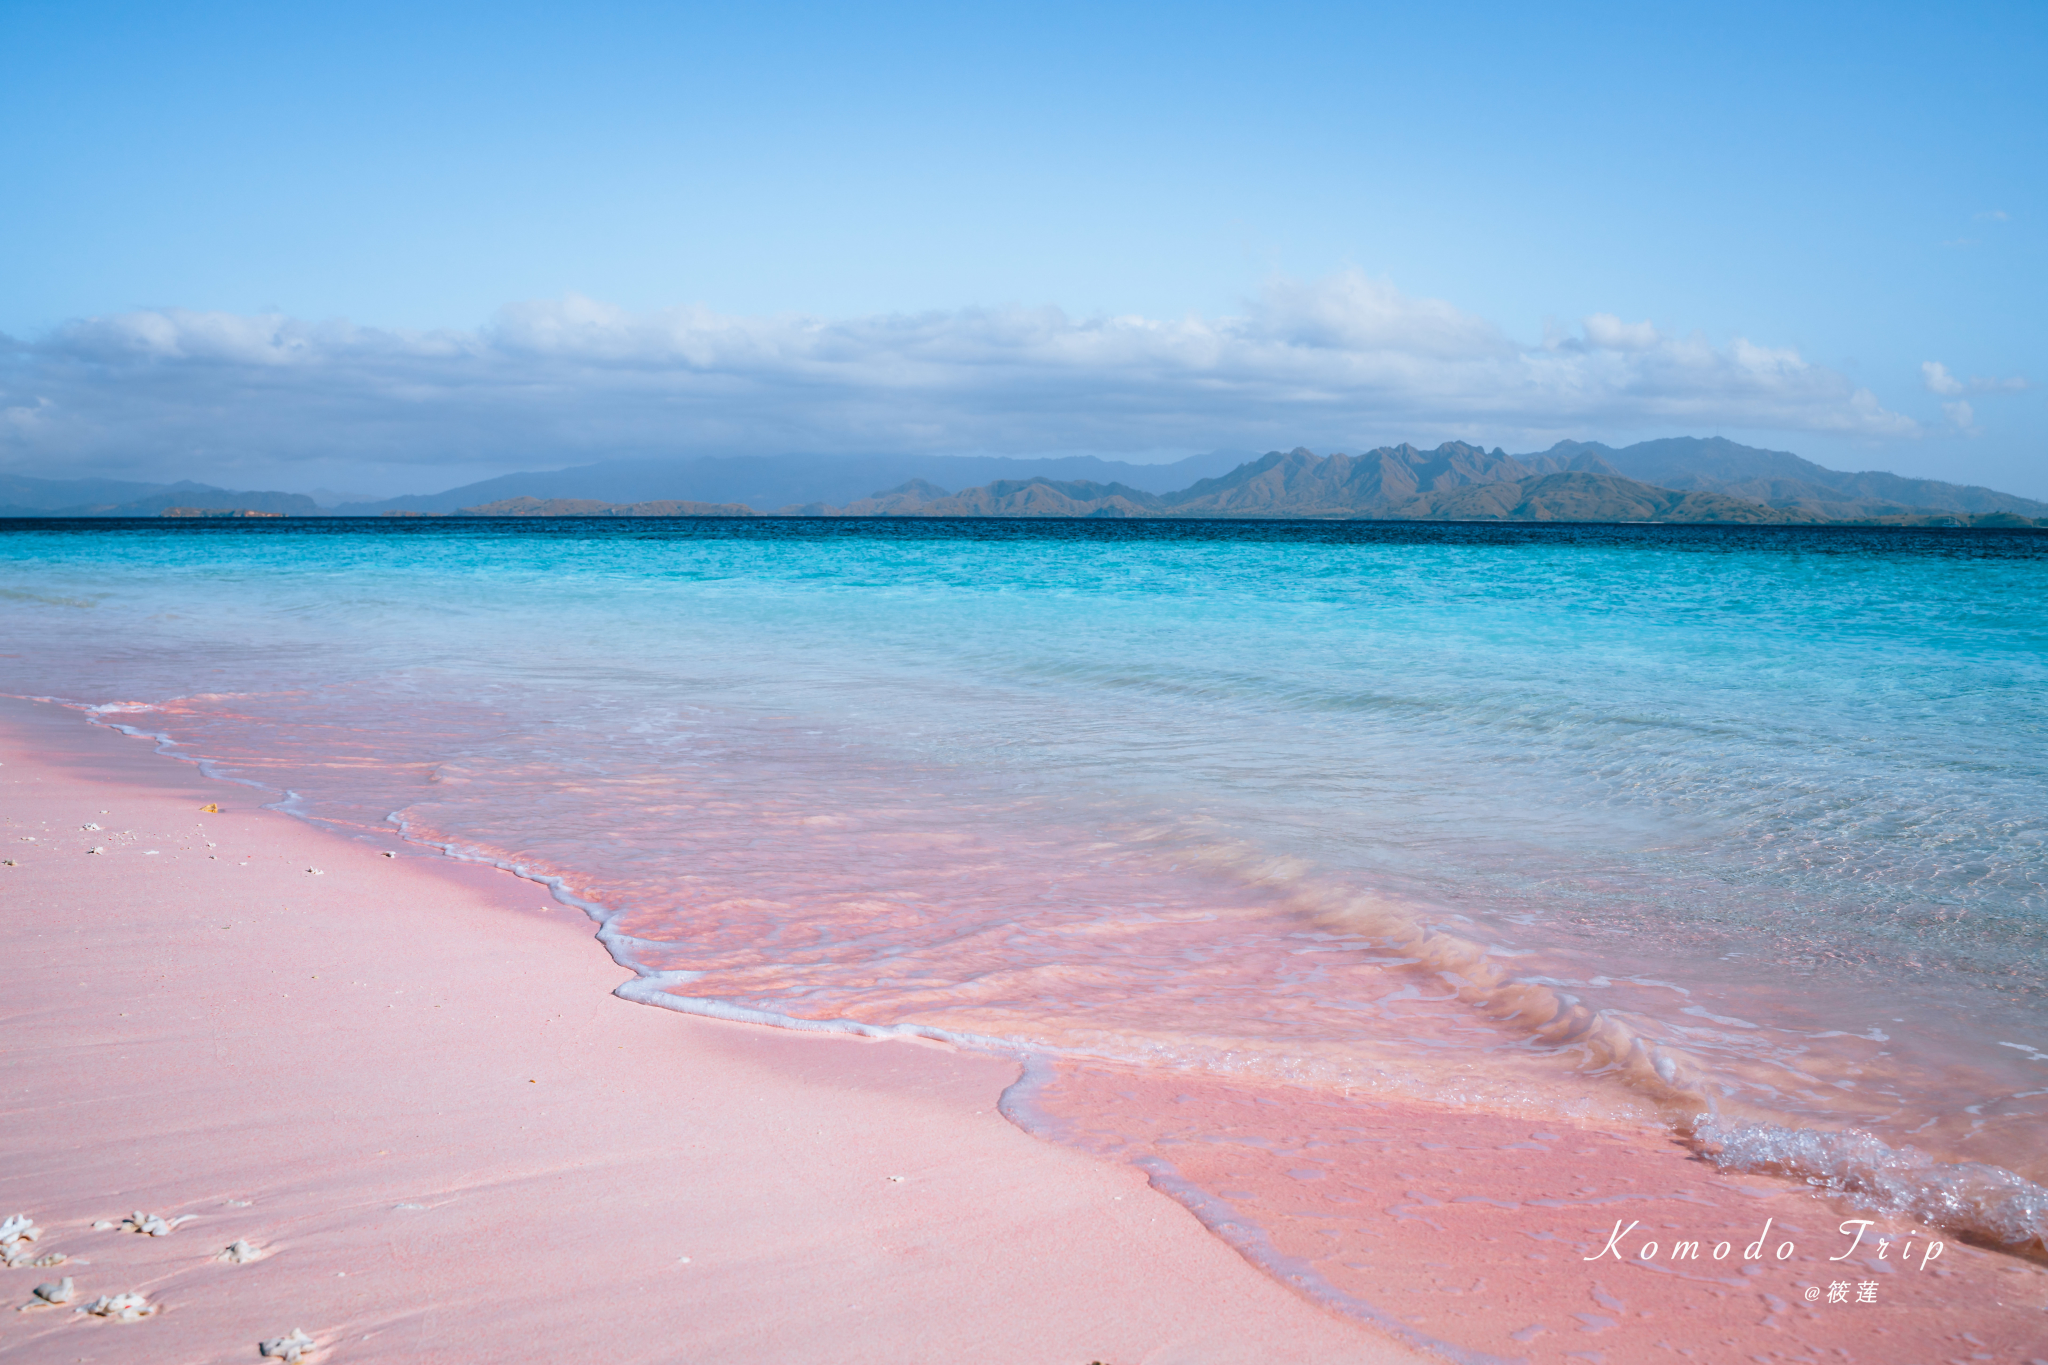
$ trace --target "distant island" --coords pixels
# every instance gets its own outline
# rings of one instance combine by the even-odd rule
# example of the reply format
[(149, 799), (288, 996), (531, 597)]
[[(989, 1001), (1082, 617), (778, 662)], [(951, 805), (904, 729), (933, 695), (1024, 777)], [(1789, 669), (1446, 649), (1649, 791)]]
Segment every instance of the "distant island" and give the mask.
[[(1357, 455), (1275, 452), (1163, 495), (1125, 484), (1037, 477), (997, 481), (955, 492), (919, 477), (843, 505), (793, 503), (766, 513), (745, 504), (663, 500), (629, 503), (525, 495), (459, 508), (452, 515), (472, 517), (681, 517), (986, 518), (1389, 520), (1521, 522), (1644, 522), (1765, 525), (1824, 524), (2023, 527), (2048, 526), (2048, 506), (1992, 492), (1992, 499), (2026, 505), (2036, 516), (2009, 509), (1970, 511), (1951, 506), (1918, 506), (1834, 485), (1782, 479), (1720, 480), (1681, 466), (1669, 474), (1692, 488), (1627, 477), (1606, 456), (1621, 453), (1585, 443), (1562, 443), (1545, 454), (1516, 456), (1449, 441), (1428, 452), (1406, 443)], [(1899, 479), (1901, 484), (1926, 484), (1944, 503), (1978, 490)], [(1709, 487), (1717, 482), (1757, 496), (1744, 497)]]
[(1620, 447), (1565, 440), (1542, 452), (1517, 455), (1453, 440), (1428, 451), (1407, 443), (1351, 454), (1210, 452), (1166, 464), (1135, 464), (1078, 456), (1040, 458), (936, 455), (722, 456), (627, 460), (501, 476), (439, 493), (324, 505), (301, 493), (231, 491), (189, 481), (166, 485), (100, 479), (54, 480), (0, 474), (0, 518), (51, 518), (277, 516), (1020, 518), (1419, 520), (1501, 522), (1669, 522), (1701, 524), (2048, 527), (2048, 503), (1988, 488), (1872, 471), (1833, 471), (1789, 452), (1743, 446), (1723, 438), (1673, 437)]

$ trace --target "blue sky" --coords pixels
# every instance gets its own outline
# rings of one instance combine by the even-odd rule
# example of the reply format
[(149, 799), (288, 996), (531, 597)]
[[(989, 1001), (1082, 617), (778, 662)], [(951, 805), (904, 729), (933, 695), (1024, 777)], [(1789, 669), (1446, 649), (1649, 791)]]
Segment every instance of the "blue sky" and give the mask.
[(2048, 292), (2041, 227), (2048, 210), (2048, 6), (1336, 6), (1332, 5), (160, 6), (0, 0), (0, 333), (0, 468), (397, 492), (626, 453), (897, 448), (1166, 454), (1304, 443), (1321, 450), (1462, 436), (1525, 450), (1565, 435), (1612, 441), (1714, 431), (1847, 467), (1882, 467), (2048, 495)]

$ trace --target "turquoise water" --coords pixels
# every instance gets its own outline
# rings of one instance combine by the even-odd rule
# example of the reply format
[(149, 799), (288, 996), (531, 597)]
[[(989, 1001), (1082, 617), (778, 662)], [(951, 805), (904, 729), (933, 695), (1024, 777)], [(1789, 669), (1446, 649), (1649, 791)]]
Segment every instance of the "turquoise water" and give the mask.
[(2048, 920), (2048, 538), (2007, 532), (967, 522), (433, 522), (205, 526), (21, 524), (0, 536), (0, 690), (88, 705), (330, 822), (391, 831), (520, 868), (594, 911), (650, 1003), (787, 1023), (920, 1031), (994, 1047), (1452, 1103), (1667, 1121), (1730, 1163), (1789, 1170), (2012, 1241), (2041, 1234), (2048, 1169), (2044, 925)]

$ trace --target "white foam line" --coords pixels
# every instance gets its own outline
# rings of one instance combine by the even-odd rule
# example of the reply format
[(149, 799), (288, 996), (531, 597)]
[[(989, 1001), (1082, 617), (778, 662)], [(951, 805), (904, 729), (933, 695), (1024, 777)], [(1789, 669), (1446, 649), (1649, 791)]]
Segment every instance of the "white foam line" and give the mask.
[(578, 909), (598, 925), (597, 938), (617, 964), (635, 975), (614, 989), (613, 994), (629, 1001), (727, 1021), (753, 1023), (801, 1031), (841, 1033), (878, 1038), (920, 1038), (1015, 1058), (1025, 1055), (1014, 1041), (914, 1024), (875, 1025), (848, 1019), (810, 1019), (734, 1004), (716, 999), (675, 994), (668, 988), (703, 978), (702, 971), (651, 969), (635, 959), (630, 945), (675, 946), (662, 941), (642, 939), (611, 927), (618, 911), (568, 892), (562, 879), (455, 843), (417, 838), (400, 812), (387, 815), (405, 841), (416, 846), (433, 848), (454, 859), (496, 867), (524, 880), (547, 887), (556, 902)]

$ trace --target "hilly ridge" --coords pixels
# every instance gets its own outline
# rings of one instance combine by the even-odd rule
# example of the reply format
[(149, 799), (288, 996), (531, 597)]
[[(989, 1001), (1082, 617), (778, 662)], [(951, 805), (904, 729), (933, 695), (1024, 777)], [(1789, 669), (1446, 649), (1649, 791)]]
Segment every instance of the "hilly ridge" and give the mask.
[[(1593, 442), (1561, 441), (1546, 451), (1516, 455), (1455, 440), (1426, 451), (1410, 443), (1324, 457), (1302, 449), (1241, 460), (1221, 451), (1168, 465), (1125, 465), (1088, 458), (1036, 461), (951, 457), (789, 457), (701, 460), (660, 473), (652, 466), (593, 466), (560, 474), (617, 483), (620, 492), (554, 492), (543, 497), (600, 497), (615, 505), (636, 504), (624, 486), (667, 478), (661, 498), (745, 504), (758, 513), (818, 516), (1067, 516), (1360, 517), (1541, 520), (1715, 520), (1762, 524), (1807, 522), (1926, 523), (2004, 515), (2020, 520), (2048, 517), (2048, 504), (1986, 488), (1871, 472), (1832, 471), (1790, 453), (1743, 446), (1723, 438), (1677, 437), (1616, 448)], [(523, 487), (538, 476), (512, 476), (434, 498), (435, 510), (495, 511), (505, 497), (451, 504), (455, 493)], [(1520, 490), (1456, 496), (1459, 489), (1516, 484), (1553, 475), (1587, 476)], [(1600, 476), (1633, 486), (1587, 482)]]
[[(1833, 472), (1789, 453), (1745, 447), (1721, 438), (1674, 438), (1617, 449), (1590, 442), (1561, 441), (1546, 452), (1517, 455), (1453, 440), (1428, 451), (1409, 444), (1321, 456), (1304, 448), (1272, 452), (1172, 490), (1153, 477), (1142, 486), (1121, 479), (1001, 478), (955, 492), (923, 475), (839, 504), (820, 499), (781, 505), (774, 515), (841, 517), (1243, 518), (1529, 521), (1652, 521), (1758, 525), (1827, 523), (2032, 525), (2035, 517), (2048, 517), (2048, 504), (1988, 489), (1876, 473)], [(461, 509), (466, 515), (531, 515), (502, 500)], [(654, 515), (650, 503), (606, 508), (601, 515)], [(759, 514), (757, 503), (726, 515)]]
[(1723, 438), (1678, 437), (1645, 442), (1617, 450), (1596, 443), (1560, 442), (1546, 455), (1589, 455), (1604, 461), (1623, 476), (1669, 488), (1715, 492), (1788, 510), (1805, 510), (1831, 520), (1861, 519), (1938, 511), (1975, 514), (2010, 513), (2035, 518), (2048, 516), (2048, 504), (1984, 487), (1905, 477), (1881, 471), (1846, 472), (1831, 470), (1788, 452), (1746, 447)]
[(1747, 524), (1789, 524), (1815, 519), (1708, 492), (1668, 490), (1624, 478), (1597, 456), (1583, 452), (1540, 457), (1529, 462), (1464, 443), (1450, 442), (1428, 452), (1408, 444), (1358, 455), (1318, 456), (1305, 449), (1268, 454), (1221, 477), (1200, 480), (1183, 491), (1160, 495), (1118, 484), (1040, 479), (1000, 482), (951, 494), (925, 481), (914, 481), (838, 508), (812, 506), (781, 508), (782, 515), (960, 517), (1051, 517), (1585, 521), (1673, 520)]
[[(920, 477), (838, 506), (817, 502), (784, 506), (772, 515), (865, 518), (1355, 519), (1544, 522), (1671, 522), (1755, 525), (1817, 524), (1833, 521), (1802, 492), (1786, 507), (1702, 487), (1674, 488), (1627, 477), (1607, 457), (1619, 453), (1572, 442), (1542, 454), (1519, 457), (1461, 442), (1447, 442), (1430, 451), (1406, 443), (1352, 455), (1319, 456), (1305, 448), (1271, 453), (1179, 490), (1161, 493), (1119, 482), (1046, 478), (1004, 479), (954, 492)], [(460, 516), (762, 516), (744, 504), (713, 505), (667, 501), (620, 505), (591, 501), (521, 497), (463, 508)], [(2032, 520), (2014, 512), (1947, 513), (1878, 504), (1881, 518), (1899, 523), (2033, 525)], [(1770, 470), (1773, 454), (1734, 447), (1737, 462)], [(1739, 486), (1701, 473), (1693, 482)], [(1757, 475), (1754, 467), (1737, 467), (1735, 473)], [(1835, 500), (1827, 507), (1867, 506)], [(1994, 495), (2025, 506), (2026, 500)]]
[(0, 518), (157, 516), (173, 506), (213, 510), (252, 510), (298, 516), (320, 515), (322, 509), (306, 495), (267, 491), (239, 492), (188, 481), (168, 485), (104, 479), (55, 480), (0, 474)]

